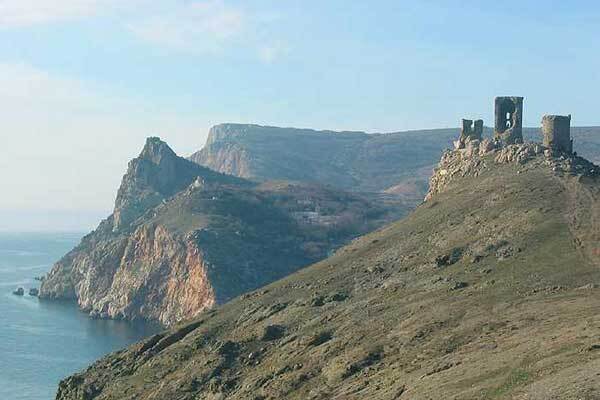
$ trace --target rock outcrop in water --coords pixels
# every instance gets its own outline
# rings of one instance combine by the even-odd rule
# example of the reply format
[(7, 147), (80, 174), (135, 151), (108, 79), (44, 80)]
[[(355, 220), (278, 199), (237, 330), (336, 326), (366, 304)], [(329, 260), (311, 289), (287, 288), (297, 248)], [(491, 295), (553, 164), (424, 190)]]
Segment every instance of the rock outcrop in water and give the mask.
[(216, 172), (177, 156), (166, 144), (157, 138), (149, 138), (139, 157), (131, 161), (118, 192), (114, 213), (101, 223), (95, 231), (84, 237), (78, 246), (58, 261), (41, 285), (40, 295), (41, 299), (67, 299), (77, 301), (80, 307), (94, 317), (155, 320), (167, 325), (192, 318), (206, 309), (287, 275), (299, 268), (326, 256), (331, 251), (356, 235), (374, 228), (394, 217), (392, 210), (361, 196), (313, 185), (280, 182), (259, 184)]

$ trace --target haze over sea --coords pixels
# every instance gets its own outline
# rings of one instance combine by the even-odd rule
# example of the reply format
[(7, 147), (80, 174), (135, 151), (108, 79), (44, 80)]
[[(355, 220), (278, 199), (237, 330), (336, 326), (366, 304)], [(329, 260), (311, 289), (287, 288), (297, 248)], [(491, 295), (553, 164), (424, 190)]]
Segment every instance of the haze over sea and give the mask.
[[(65, 377), (84, 368), (95, 360), (108, 353), (128, 345), (156, 332), (158, 327), (145, 324), (135, 324), (119, 321), (91, 320), (73, 304), (42, 301), (27, 294), (30, 288), (40, 286), (34, 277), (45, 274), (56, 260), (77, 244), (82, 234), (49, 233), (21, 234), (0, 233), (0, 399), (50, 400), (54, 398), (59, 381)], [(23, 297), (11, 294), (18, 286), (26, 289)]]

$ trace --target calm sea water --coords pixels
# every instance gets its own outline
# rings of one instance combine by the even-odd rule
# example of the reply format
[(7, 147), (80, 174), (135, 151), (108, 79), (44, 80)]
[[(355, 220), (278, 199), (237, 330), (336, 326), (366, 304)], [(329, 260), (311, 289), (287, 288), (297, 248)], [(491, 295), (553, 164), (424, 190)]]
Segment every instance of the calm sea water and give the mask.
[[(154, 333), (158, 330), (156, 326), (115, 321), (91, 320), (72, 304), (42, 301), (28, 295), (29, 288), (40, 286), (34, 278), (49, 271), (51, 265), (78, 242), (81, 236), (77, 234), (0, 234), (0, 399), (50, 400), (54, 398), (58, 383), (62, 378), (81, 370), (101, 356), (128, 345)], [(11, 294), (18, 287), (25, 287), (25, 295), (21, 297)]]

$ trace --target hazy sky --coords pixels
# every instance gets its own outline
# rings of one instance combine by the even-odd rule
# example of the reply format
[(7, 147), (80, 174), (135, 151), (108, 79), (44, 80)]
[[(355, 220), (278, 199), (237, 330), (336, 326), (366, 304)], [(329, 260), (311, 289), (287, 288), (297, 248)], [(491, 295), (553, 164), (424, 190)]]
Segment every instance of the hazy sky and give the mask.
[(462, 116), (483, 117), (490, 125), (494, 95), (525, 95), (525, 125), (537, 126), (543, 113), (573, 113), (573, 125), (600, 125), (600, 3), (593, 1), (370, 0), (243, 0), (0, 0), (0, 183), (0, 230), (88, 229), (111, 210), (115, 193), (128, 161), (139, 153), (146, 136), (159, 135), (184, 156), (202, 147), (209, 127), (219, 122), (242, 122), (318, 128), (381, 131), (457, 126)]

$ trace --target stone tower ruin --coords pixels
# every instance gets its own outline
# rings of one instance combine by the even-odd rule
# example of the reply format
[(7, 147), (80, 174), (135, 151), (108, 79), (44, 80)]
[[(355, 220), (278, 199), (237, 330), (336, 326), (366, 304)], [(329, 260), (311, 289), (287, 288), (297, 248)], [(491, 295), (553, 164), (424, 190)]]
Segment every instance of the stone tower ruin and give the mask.
[(571, 154), (573, 149), (573, 142), (570, 133), (570, 129), (571, 115), (566, 116), (556, 115), (544, 115), (542, 121), (543, 145), (557, 152)]
[(456, 148), (464, 148), (466, 143), (469, 141), (482, 140), (483, 130), (484, 125), (483, 120), (479, 119), (475, 121), (467, 119), (462, 119), (462, 126), (459, 141), (455, 144)]
[(495, 123), (494, 138), (499, 141), (505, 144), (523, 143), (522, 127), (523, 113), (523, 97), (495, 97)]

